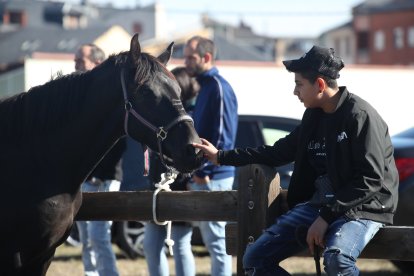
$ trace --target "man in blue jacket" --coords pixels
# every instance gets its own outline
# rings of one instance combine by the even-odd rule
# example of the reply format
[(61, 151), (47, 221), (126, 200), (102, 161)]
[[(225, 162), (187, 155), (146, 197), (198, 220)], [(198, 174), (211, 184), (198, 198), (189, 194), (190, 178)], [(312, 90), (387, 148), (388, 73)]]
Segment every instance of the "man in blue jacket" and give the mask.
[[(200, 85), (200, 89), (193, 112), (193, 116), (195, 128), (200, 137), (204, 137), (213, 143), (218, 149), (227, 150), (232, 149), (235, 143), (238, 121), (237, 107), (238, 107), (236, 96), (230, 84), (219, 74), (218, 69), (214, 66), (215, 52), (215, 47), (213, 41), (196, 35), (187, 41), (184, 51), (185, 65), (187, 70), (190, 75), (195, 77)], [(212, 259), (211, 276), (232, 275), (232, 260), (230, 255), (227, 255), (225, 247), (225, 222), (200, 222), (200, 229), (203, 240), (206, 245)], [(231, 166), (217, 166), (208, 161), (198, 170), (193, 175), (190, 189), (195, 190), (207, 190), (214, 191), (231, 190), (234, 178), (235, 168)]]

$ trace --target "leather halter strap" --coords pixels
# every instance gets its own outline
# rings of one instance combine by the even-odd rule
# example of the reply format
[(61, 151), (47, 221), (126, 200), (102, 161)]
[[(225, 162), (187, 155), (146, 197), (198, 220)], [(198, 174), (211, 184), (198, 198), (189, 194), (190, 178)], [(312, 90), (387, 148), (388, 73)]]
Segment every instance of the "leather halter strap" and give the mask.
[(127, 92), (124, 75), (124, 70), (122, 67), (121, 72), (121, 82), (124, 100), (125, 112), (126, 110), (124, 124), (125, 133), (129, 136), (128, 129), (128, 125), (129, 115), (130, 113), (134, 117), (140, 122), (150, 129), (156, 134), (159, 153), (162, 164), (168, 168), (170, 168), (165, 163), (162, 152), (162, 147), (161, 143), (167, 138), (168, 132), (169, 130), (179, 123), (185, 121), (189, 121), (194, 123), (192, 118), (187, 114), (179, 116), (170, 122), (166, 127), (162, 126), (158, 127), (155, 126), (136, 112), (128, 98)]

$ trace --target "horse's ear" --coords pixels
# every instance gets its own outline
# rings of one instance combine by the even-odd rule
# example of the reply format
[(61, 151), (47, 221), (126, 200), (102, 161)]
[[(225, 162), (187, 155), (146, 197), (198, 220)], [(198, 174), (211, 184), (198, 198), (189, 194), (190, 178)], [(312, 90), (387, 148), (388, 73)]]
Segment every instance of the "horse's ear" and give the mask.
[(135, 64), (137, 64), (141, 54), (141, 47), (138, 38), (139, 34), (137, 33), (135, 33), (131, 40), (130, 47), (130, 54)]
[(163, 53), (158, 56), (158, 60), (165, 65), (167, 64), (171, 57), (173, 50), (173, 48), (174, 42), (172, 42)]

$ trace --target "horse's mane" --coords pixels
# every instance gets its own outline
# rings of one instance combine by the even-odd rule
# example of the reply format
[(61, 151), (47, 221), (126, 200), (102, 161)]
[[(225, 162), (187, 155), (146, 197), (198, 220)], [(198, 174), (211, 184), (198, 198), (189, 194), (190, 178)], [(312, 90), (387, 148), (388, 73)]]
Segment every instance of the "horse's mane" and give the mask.
[[(163, 72), (171, 78), (175, 79), (174, 75), (169, 71), (168, 71), (166, 67), (159, 62), (157, 58), (147, 53), (141, 53), (140, 58), (137, 64), (133, 66), (135, 70), (136, 66), (135, 81), (140, 84), (141, 84), (148, 80), (152, 76), (154, 76), (156, 72)], [(111, 55), (108, 59), (108, 61), (114, 60), (115, 65), (123, 65), (128, 62), (128, 52), (124, 52), (117, 55)]]
[(78, 73), (73, 73), (52, 80), (42, 85), (32, 87), (28, 92), (24, 92), (0, 101), (0, 127), (1, 131), (0, 138), (6, 138), (17, 139), (38, 133), (44, 133), (61, 126), (62, 122), (68, 122), (80, 107), (85, 95), (84, 90), (88, 83), (89, 78), (87, 73), (82, 74)]
[(17, 141), (23, 139), (30, 139), (31, 136), (37, 134), (43, 134), (61, 127), (66, 123), (74, 119), (81, 109), (87, 93), (85, 93), (91, 81), (93, 75), (98, 70), (109, 70), (126, 65), (132, 69), (136, 68), (135, 79), (138, 83), (142, 83), (149, 79), (156, 72), (163, 72), (171, 77), (172, 75), (156, 58), (146, 53), (142, 53), (137, 65), (127, 64), (131, 62), (128, 56), (128, 52), (123, 52), (116, 55), (112, 55), (104, 62), (93, 70), (88, 72), (80, 73), (74, 73), (56, 78), (44, 84), (31, 88), (28, 92), (24, 92), (8, 98), (0, 100), (0, 140), (12, 140)]

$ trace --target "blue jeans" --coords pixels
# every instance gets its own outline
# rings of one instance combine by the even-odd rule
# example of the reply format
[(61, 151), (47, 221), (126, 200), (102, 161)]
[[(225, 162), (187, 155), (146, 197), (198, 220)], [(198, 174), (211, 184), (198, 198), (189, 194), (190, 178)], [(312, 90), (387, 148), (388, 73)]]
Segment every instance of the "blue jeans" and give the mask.
[[(112, 249), (111, 236), (111, 221), (77, 221), (77, 225), (79, 230), (79, 236), (82, 243), (82, 259), (86, 276), (119, 276), (116, 264), (116, 258)], [(83, 192), (97, 192), (118, 191), (120, 186), (120, 182), (115, 180), (109, 180), (100, 185), (93, 185), (87, 181), (83, 183), (81, 188)]]
[[(232, 256), (226, 253), (225, 234), (225, 228), (226, 222), (208, 221), (202, 221), (198, 223), (203, 241), (207, 248), (211, 257), (211, 275), (216, 276), (227, 276), (232, 275)], [(191, 183), (190, 188), (195, 191), (197, 190), (218, 191), (231, 190), (233, 185), (234, 177), (226, 178), (225, 179), (213, 180), (206, 184), (201, 184)]]
[[(243, 258), (243, 266), (247, 275), (291, 275), (278, 265), (281, 261), (302, 251), (307, 248), (306, 238), (307, 230), (314, 221), (319, 215), (318, 209), (311, 206), (305, 203), (297, 205), (291, 210), (277, 219), (275, 223), (271, 226), (253, 243), (247, 246), (245, 254)], [(345, 217), (340, 217), (329, 226), (325, 236), (326, 240), (326, 247), (323, 252), (325, 272), (329, 275), (359, 275), (359, 271), (355, 264), (358, 257), (363, 249), (383, 225), (383, 224), (365, 219), (351, 220)]]
[[(143, 243), (145, 256), (148, 267), (149, 275), (152, 276), (169, 276), (169, 266), (165, 251), (166, 225), (158, 225), (152, 222), (145, 223), (145, 234)], [(191, 225), (179, 225), (173, 224), (171, 230), (171, 237), (174, 241), (173, 252), (175, 263), (175, 275), (180, 276), (195, 276), (195, 262), (191, 247), (191, 243), (192, 229)]]

